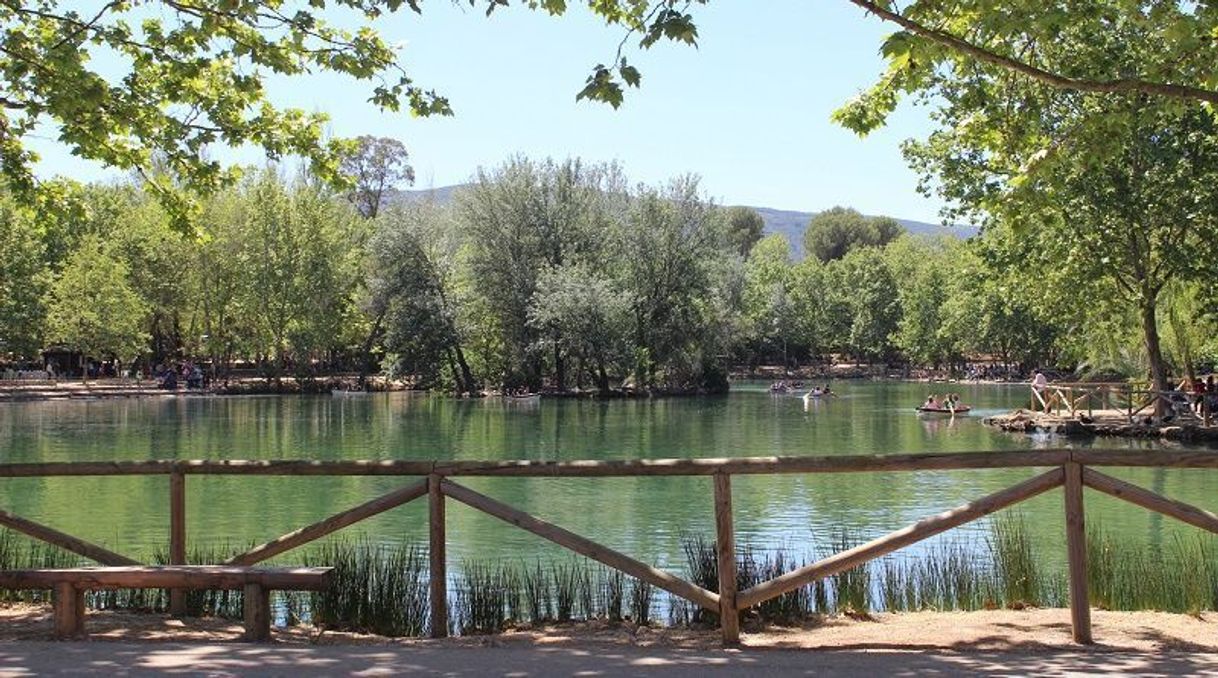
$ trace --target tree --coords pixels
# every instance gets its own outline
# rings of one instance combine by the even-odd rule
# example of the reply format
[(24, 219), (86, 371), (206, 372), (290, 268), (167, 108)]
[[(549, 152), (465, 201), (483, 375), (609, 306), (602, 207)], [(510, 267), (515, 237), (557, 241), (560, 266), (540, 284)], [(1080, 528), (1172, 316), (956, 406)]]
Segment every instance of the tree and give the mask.
[(939, 366), (953, 359), (956, 349), (944, 329), (943, 309), (948, 298), (959, 295), (959, 290), (953, 283), (951, 272), (958, 266), (958, 258), (962, 245), (956, 241), (944, 239), (930, 239), (905, 236), (891, 243), (884, 251), (885, 259), (894, 279), (900, 281), (895, 290), (900, 306), (900, 318), (892, 338), (894, 344), (913, 364)]
[(10, 354), (18, 358), (36, 357), (43, 346), (43, 334), (45, 315), (45, 297), (51, 277), (50, 271), (45, 262), (45, 249), (43, 238), (35, 226), (35, 215), (21, 207), (6, 196), (0, 199), (0, 250), (3, 254), (3, 262), (0, 266), (0, 356)]
[(1051, 311), (1040, 302), (1051, 301), (1037, 293), (1038, 286), (1027, 284), (1028, 272), (1001, 257), (1009, 254), (1002, 245), (996, 247), (997, 233), (990, 231), (986, 240), (955, 248), (951, 255), (952, 266), (946, 284), (951, 293), (945, 296), (939, 312), (941, 319), (940, 335), (953, 352), (966, 355), (996, 356), (1004, 366), (1034, 367), (1048, 360), (1061, 336), (1066, 319), (1061, 307)]
[(831, 263), (826, 270), (826, 293), (835, 298), (839, 313), (844, 309), (847, 329), (842, 346), (854, 355), (857, 361), (886, 358), (892, 348), (891, 337), (897, 329), (900, 312), (895, 281), (880, 248), (862, 247), (850, 251), (842, 258)]
[(343, 158), (340, 170), (354, 184), (347, 197), (365, 218), (375, 218), (380, 211), (386, 191), (394, 189), (403, 183), (413, 185), (415, 177), (413, 169), (409, 163), (409, 155), (404, 144), (396, 139), (364, 135), (356, 138), (357, 147), (352, 153)]
[[(529, 322), (529, 308), (542, 270), (583, 263), (598, 266), (607, 232), (605, 221), (609, 202), (622, 191), (620, 174), (615, 166), (588, 166), (577, 160), (536, 162), (519, 156), (493, 171), (480, 171), (477, 182), (458, 197), (457, 207), (463, 230), (470, 237), (470, 271), (476, 290), (487, 302), (502, 343), (503, 386), (539, 388), (547, 357), (553, 362), (556, 388), (565, 389), (566, 363), (561, 342), (552, 337), (543, 342), (537, 327)], [(536, 349), (544, 343), (554, 350), (548, 357)]]
[(610, 375), (622, 375), (622, 367), (629, 364), (631, 297), (615, 288), (613, 282), (579, 265), (550, 270), (542, 274), (529, 311), (529, 321), (543, 331), (547, 341), (561, 342), (563, 352), (576, 358), (581, 366), (592, 374), (597, 387), (603, 393), (610, 391)]
[[(393, 112), (405, 106), (415, 115), (451, 114), (447, 99), (416, 84), (398, 62), (397, 49), (381, 39), (374, 22), (405, 7), (421, 12), (421, 0), (341, 0), (286, 4), (278, 0), (214, 3), (191, 0), (155, 0), (149, 3), (109, 2), (85, 13), (65, 0), (43, 0), (37, 3), (7, 2), (0, 5), (0, 92), (0, 171), (10, 188), (28, 199), (42, 191), (31, 170), (37, 158), (24, 142), (34, 134), (44, 134), (48, 122), (58, 130), (58, 140), (79, 157), (145, 173), (179, 226), (183, 228), (195, 211), (178, 184), (164, 182), (148, 173), (158, 156), (174, 181), (191, 193), (208, 194), (236, 181), (239, 171), (208, 158), (206, 148), (214, 144), (260, 146), (273, 161), (291, 154), (308, 159), (311, 174), (341, 183), (340, 160), (351, 151), (351, 143), (339, 139), (323, 140), (326, 115), (272, 105), (265, 89), (268, 75), (293, 76), (322, 71), (371, 82), (370, 103)], [(590, 4), (591, 9), (609, 23), (642, 34), (641, 45), (647, 48), (662, 38), (692, 44), (698, 36), (691, 17), (666, 0), (654, 2), (612, 0)], [(619, 54), (612, 65), (597, 65), (579, 96), (620, 105), (623, 82), (637, 87), (640, 73)], [(557, 15), (565, 12), (566, 2), (521, 3)], [(469, 0), (492, 11), (505, 0)], [(338, 27), (347, 20), (360, 27), (353, 30)], [(333, 23), (326, 11), (341, 15)]]
[(792, 299), (794, 278), (791, 263), (790, 244), (783, 234), (774, 234), (762, 239), (751, 251), (745, 265), (746, 283), (743, 302), (743, 311), (750, 328), (750, 336), (757, 342), (773, 350), (781, 356), (785, 370), (789, 365), (788, 359), (790, 345), (796, 341), (796, 309)]
[(267, 377), (278, 377), (295, 362), (298, 377), (312, 374), (312, 361), (337, 344), (356, 341), (345, 333), (348, 316), (353, 306), (362, 228), (367, 224), (320, 188), (300, 181), (289, 185), (269, 169), (241, 186), (242, 248), (238, 253), (243, 269), (242, 302), (255, 333), (256, 351), (266, 356)]
[[(964, 0), (947, 4), (928, 0), (911, 0), (902, 8), (895, 3), (872, 0), (850, 0), (853, 4), (904, 29), (888, 36), (881, 49), (889, 66), (876, 84), (834, 113), (834, 118), (861, 135), (880, 127), (904, 95), (917, 95), (934, 86), (941, 74), (982, 67), (1007, 79), (1017, 79), (1062, 93), (1085, 92), (1107, 97), (1139, 96), (1171, 101), (1218, 103), (1218, 44), (1212, 39), (1218, 29), (1218, 13), (1208, 3), (1128, 3), (1113, 0), (1028, 7), (1028, 11), (987, 0)], [(1136, 60), (1113, 59), (1097, 48), (1115, 28), (1121, 29), (1122, 51), (1139, 56)], [(1077, 57), (1068, 63), (1057, 59), (1056, 45), (1069, 43)], [(1141, 27), (1136, 35), (1124, 30), (1131, 26)]]
[(49, 337), (82, 354), (82, 359), (115, 357), (124, 360), (131, 360), (143, 350), (147, 337), (143, 326), (148, 307), (129, 284), (127, 268), (123, 262), (106, 252), (102, 242), (94, 237), (88, 237), (71, 257), (51, 288), (48, 303), (47, 333)]
[(395, 206), (381, 216), (376, 231), (368, 245), (370, 275), (366, 308), (385, 329), (385, 345), (390, 354), (391, 372), (419, 376), (421, 385), (431, 385), (441, 380), (443, 367), (448, 366), (457, 394), (476, 394), (479, 389), (464, 348), (468, 340), (461, 325), (462, 297), (458, 287), (461, 242), (451, 210), (428, 203), (416, 203)]
[[(967, 77), (944, 80), (938, 130), (925, 142), (908, 146), (910, 160), (958, 207), (992, 223), (1009, 222), (1049, 267), (1079, 284), (1100, 279), (1108, 284), (1101, 294), (1114, 296), (1137, 310), (1154, 389), (1165, 390), (1170, 386), (1159, 335), (1157, 309), (1160, 293), (1171, 280), (1205, 279), (1218, 233), (1218, 132), (1212, 113), (1200, 107), (1159, 105), (1136, 99), (1117, 100), (1056, 93), (1010, 83), (1003, 73), (974, 72)], [(1067, 45), (1060, 46), (1063, 61), (1072, 58)], [(1113, 39), (1109, 46), (1117, 50), (1121, 41)], [(1039, 280), (1044, 273), (1027, 269)], [(1014, 262), (1026, 268), (1032, 261)]]
[(826, 263), (841, 258), (854, 247), (882, 247), (900, 235), (904, 229), (895, 220), (888, 217), (867, 217), (852, 208), (835, 207), (813, 216), (805, 230), (803, 237), (804, 251)]
[(633, 200), (627, 217), (622, 221), (612, 243), (621, 289), (629, 294), (633, 302), (633, 339), (636, 357), (636, 380), (640, 386), (656, 386), (661, 375), (669, 386), (683, 388), (691, 381), (701, 380), (714, 357), (727, 347), (717, 345), (716, 327), (721, 324), (721, 307), (716, 303), (724, 291), (716, 287), (718, 264), (726, 253), (720, 212), (699, 193), (697, 178), (686, 176), (671, 181), (661, 188), (643, 187)]
[(747, 257), (752, 249), (762, 238), (765, 224), (760, 214), (756, 210), (746, 207), (734, 206), (726, 209), (726, 237), (729, 243), (741, 257)]

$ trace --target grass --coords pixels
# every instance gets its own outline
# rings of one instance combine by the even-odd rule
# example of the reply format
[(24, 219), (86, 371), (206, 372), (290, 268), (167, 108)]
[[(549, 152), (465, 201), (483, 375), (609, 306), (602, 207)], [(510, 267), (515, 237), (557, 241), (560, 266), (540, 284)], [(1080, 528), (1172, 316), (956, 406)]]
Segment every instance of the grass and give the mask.
[[(1024, 518), (1017, 513), (992, 520), (987, 536), (975, 540), (940, 541), (913, 556), (894, 554), (802, 586), (741, 613), (745, 620), (765, 624), (797, 624), (821, 615), (843, 613), (863, 616), (875, 611), (966, 610), (1063, 606), (1067, 604), (1063, 566), (1049, 567), (1045, 555), (1034, 542)], [(665, 609), (668, 624), (711, 626), (718, 624), (717, 615), (635, 579), (580, 557), (547, 561), (465, 561), (452, 576), (449, 604), (454, 632), (466, 634), (495, 633), (514, 626), (594, 620), (655, 624), (657, 609)], [(327, 591), (281, 595), (277, 600), (280, 621), (312, 621), (319, 626), (392, 636), (420, 636), (429, 632), (428, 564), (425, 550), (414, 545), (386, 546), (339, 540), (304, 551), (304, 565), (335, 567), (332, 586)], [(1115, 536), (1092, 524), (1087, 535), (1091, 604), (1109, 610), (1157, 610), (1193, 614), (1218, 608), (1218, 542), (1210, 535), (1176, 536), (1150, 546)], [(0, 529), (0, 570), (82, 565), (77, 556)], [(786, 550), (761, 551), (743, 546), (737, 553), (737, 587), (741, 591), (806, 564)], [(692, 535), (682, 540), (687, 577), (694, 583), (714, 592), (719, 588), (714, 542)], [(166, 611), (168, 600), (163, 589), (91, 592), (86, 601), (91, 608)], [(187, 594), (189, 614), (241, 617), (240, 591), (198, 591)], [(194, 547), (187, 560), (193, 563), (221, 563), (233, 549)], [(817, 556), (848, 549), (862, 540), (845, 530), (836, 532)], [(47, 591), (0, 591), (0, 602), (47, 602)]]
[[(333, 566), (332, 583), (328, 590), (308, 594), (308, 613), (315, 624), (326, 627), (372, 633), (392, 637), (421, 635), (426, 631), (429, 614), (428, 581), (428, 561), (425, 551), (413, 545), (391, 547), (359, 542), (332, 542), (306, 552), (305, 566)], [(479, 605), (489, 604), (478, 600)]]

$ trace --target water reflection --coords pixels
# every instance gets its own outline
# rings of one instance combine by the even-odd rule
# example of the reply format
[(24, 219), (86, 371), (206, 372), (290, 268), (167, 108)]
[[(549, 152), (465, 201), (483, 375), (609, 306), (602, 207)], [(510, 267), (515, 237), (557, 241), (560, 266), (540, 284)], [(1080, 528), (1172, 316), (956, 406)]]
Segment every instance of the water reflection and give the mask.
[[(549, 400), (530, 404), (494, 399), (474, 401), (393, 393), (362, 398), (312, 397), (193, 398), (8, 404), (0, 407), (0, 456), (5, 462), (130, 459), (608, 459), (860, 454), (1030, 449), (1063, 441), (1000, 433), (980, 424), (984, 413), (1021, 405), (1027, 392), (1022, 387), (953, 385), (974, 408), (972, 417), (920, 417), (912, 410), (925, 396), (924, 384), (834, 383), (840, 397), (803, 400), (802, 395), (770, 396), (765, 383), (741, 384), (727, 397), (617, 401)], [(951, 472), (741, 477), (734, 482), (739, 541), (764, 547), (784, 544), (803, 554), (829, 542), (835, 531), (848, 526), (860, 537), (872, 537), (1035, 475), (1033, 469)], [(473, 478), (461, 482), (507, 503), (657, 564), (679, 562), (681, 535), (714, 532), (710, 480), (705, 478), (551, 479)], [(316, 478), (191, 477), (188, 488), (188, 528), (193, 541), (244, 545), (265, 540), (402, 486), (408, 479), (368, 477)], [(18, 479), (2, 481), (4, 508), (129, 553), (148, 555), (165, 544), (167, 528), (165, 477)], [(449, 509), (450, 550), (454, 558), (519, 557), (538, 553), (540, 540), (459, 505)], [(1088, 520), (1120, 533), (1158, 545), (1182, 528), (1140, 509), (1088, 495)], [(1191, 503), (1210, 506), (1217, 485), (1212, 472), (1129, 469), (1112, 474)], [(357, 527), (374, 542), (426, 541), (425, 506), (410, 504)], [(1049, 558), (1061, 557), (1061, 493), (1051, 492), (1023, 506)], [(1143, 449), (1156, 443), (1141, 440), (1101, 443)], [(982, 536), (983, 525), (952, 534)]]

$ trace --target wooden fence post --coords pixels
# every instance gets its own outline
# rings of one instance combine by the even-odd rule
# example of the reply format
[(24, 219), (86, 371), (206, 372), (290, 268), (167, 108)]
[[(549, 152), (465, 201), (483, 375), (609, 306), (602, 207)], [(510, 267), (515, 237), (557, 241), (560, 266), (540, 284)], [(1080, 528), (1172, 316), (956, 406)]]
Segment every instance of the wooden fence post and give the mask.
[[(170, 499), (170, 520), (169, 563), (173, 565), (186, 565), (186, 559), (185, 474), (175, 471), (169, 475)], [(186, 616), (186, 589), (169, 589), (169, 609), (171, 616)]]
[(732, 511), (731, 476), (724, 473), (715, 473), (714, 478), (714, 498), (716, 525), (716, 543), (720, 615), (720, 621), (724, 643), (735, 644), (739, 642), (740, 631), (737, 604), (737, 570)]
[(445, 541), (445, 501), (441, 486), (442, 476), (435, 474), (428, 476), (429, 506), (429, 547), (430, 569), (429, 577), (430, 593), (430, 634), (432, 638), (442, 638), (448, 636), (447, 579)]
[(1086, 544), (1083, 497), (1082, 466), (1076, 462), (1069, 462), (1064, 465), (1064, 495), (1068, 566), (1069, 592), (1073, 638), (1075, 642), (1083, 644), (1092, 644), (1091, 622), (1088, 593)]

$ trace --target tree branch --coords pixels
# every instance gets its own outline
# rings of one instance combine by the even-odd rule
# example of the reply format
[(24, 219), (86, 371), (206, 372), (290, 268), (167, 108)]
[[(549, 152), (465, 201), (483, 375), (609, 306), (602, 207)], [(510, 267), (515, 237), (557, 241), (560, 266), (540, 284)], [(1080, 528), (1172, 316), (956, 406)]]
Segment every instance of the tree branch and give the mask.
[(848, 0), (853, 4), (883, 19), (897, 24), (915, 34), (985, 62), (1011, 70), (1058, 88), (1097, 93), (1126, 93), (1135, 92), (1184, 99), (1191, 99), (1218, 104), (1218, 91), (1190, 86), (1155, 82), (1133, 78), (1125, 78), (1109, 80), (1092, 80), (1071, 78), (1039, 68), (1023, 61), (1001, 55), (947, 32), (925, 26), (896, 12), (891, 11), (870, 0)]

